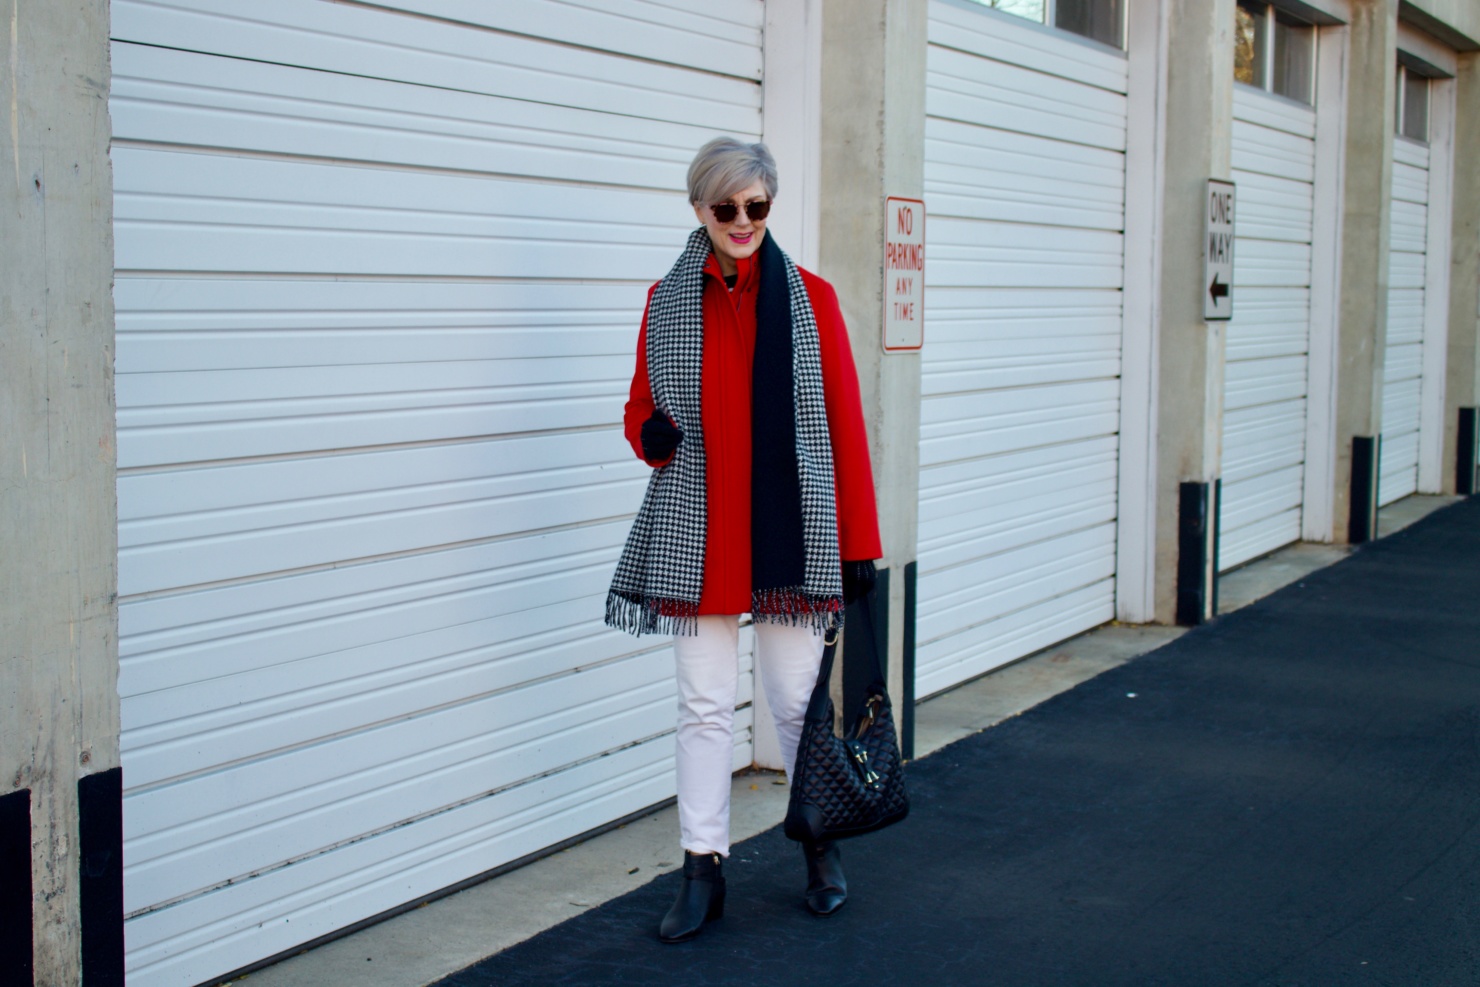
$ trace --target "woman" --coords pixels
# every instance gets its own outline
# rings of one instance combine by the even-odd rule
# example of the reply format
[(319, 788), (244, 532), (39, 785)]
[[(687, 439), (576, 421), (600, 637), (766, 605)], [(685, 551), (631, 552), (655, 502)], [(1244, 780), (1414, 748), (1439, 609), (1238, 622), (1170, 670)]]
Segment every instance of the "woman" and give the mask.
[[(691, 938), (724, 910), (722, 859), (729, 854), (729, 801), (738, 670), (737, 645), (740, 615), (751, 613), (756, 631), (756, 656), (786, 766), (794, 763), (804, 713), (820, 665), (824, 632), (839, 625), (845, 603), (871, 588), (880, 547), (872, 476), (855, 369), (835, 291), (826, 281), (796, 267), (766, 233), (766, 219), (777, 190), (776, 164), (765, 145), (719, 137), (701, 148), (688, 170), (688, 196), (701, 225), (667, 276), (650, 290), (625, 417), (626, 435), (638, 456), (655, 470), (614, 578), (607, 605), (607, 623), (635, 632), (674, 633), (678, 682), (677, 781), (684, 879), (677, 900), (661, 922), (659, 937), (667, 943)], [(831, 914), (846, 901), (846, 886), (836, 845), (804, 845), (808, 879), (805, 902), (815, 914)]]

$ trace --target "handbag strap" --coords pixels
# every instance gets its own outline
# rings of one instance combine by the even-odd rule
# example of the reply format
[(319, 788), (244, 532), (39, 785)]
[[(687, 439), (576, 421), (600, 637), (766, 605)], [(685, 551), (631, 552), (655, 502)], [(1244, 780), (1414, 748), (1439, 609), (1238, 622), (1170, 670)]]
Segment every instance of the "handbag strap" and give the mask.
[[(838, 631), (832, 630), (828, 634), (816, 682), (807, 707), (806, 718), (810, 720), (826, 721), (831, 725), (832, 715), (830, 681), (839, 638)], [(868, 647), (871, 675), (868, 687), (870, 691), (883, 691), (885, 683), (880, 657), (873, 612), (872, 591), (860, 597), (856, 602), (860, 619), (854, 622), (864, 624), (867, 628)]]

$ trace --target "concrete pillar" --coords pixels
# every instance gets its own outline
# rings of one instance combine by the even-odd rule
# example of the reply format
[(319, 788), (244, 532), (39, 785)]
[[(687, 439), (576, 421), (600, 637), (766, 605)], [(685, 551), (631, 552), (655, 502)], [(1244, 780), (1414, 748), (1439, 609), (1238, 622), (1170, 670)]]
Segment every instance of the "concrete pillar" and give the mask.
[(1480, 159), (1480, 53), (1471, 51), (1458, 55), (1455, 83), (1454, 159), (1456, 163), (1453, 180), (1446, 379), (1444, 423), (1443, 489), (1447, 494), (1456, 492), (1456, 474), (1459, 409), (1480, 406), (1480, 346), (1476, 346), (1480, 328), (1480, 260), (1480, 172), (1472, 164)]
[(1350, 10), (1342, 215), (1341, 292), (1337, 341), (1335, 396), (1335, 458), (1332, 523), (1332, 540), (1343, 542), (1362, 525), (1352, 525), (1353, 461), (1354, 439), (1375, 439), (1380, 436), (1389, 274), (1390, 209), (1398, 0), (1352, 0)]
[(107, 0), (0, 1), (0, 364), (0, 808), (0, 843), (25, 837), (30, 853), (29, 876), (13, 844), (0, 847), (0, 931), (4, 983), (33, 983), (12, 964), (34, 962), (34, 983), (54, 986), (122, 984), (121, 784), (118, 736), (112, 266), (112, 191), (109, 158), (109, 9)]
[(882, 350), (886, 196), (923, 197), (927, 0), (823, 0), (819, 214), (820, 218), (819, 273), (837, 288), (858, 368), (878, 497), (884, 556), (880, 566), (888, 570), (888, 673), (890, 690), (901, 711), (910, 708), (912, 657), (906, 650), (905, 604), (916, 556), (919, 464), (920, 358), (917, 353), (886, 353)]
[[(1203, 320), (1204, 218), (1207, 178), (1229, 178), (1231, 157), (1235, 0), (1167, 0), (1162, 6), (1164, 13), (1159, 56), (1164, 67), (1158, 94), (1165, 108), (1160, 120), (1162, 188), (1158, 203), (1161, 261), (1156, 284), (1154, 421), (1156, 429), (1154, 619), (1169, 624), (1176, 619), (1183, 483), (1209, 484), (1209, 493), (1215, 489), (1221, 461), (1223, 374), (1226, 323)], [(1132, 100), (1144, 99), (1146, 94), (1132, 93)]]

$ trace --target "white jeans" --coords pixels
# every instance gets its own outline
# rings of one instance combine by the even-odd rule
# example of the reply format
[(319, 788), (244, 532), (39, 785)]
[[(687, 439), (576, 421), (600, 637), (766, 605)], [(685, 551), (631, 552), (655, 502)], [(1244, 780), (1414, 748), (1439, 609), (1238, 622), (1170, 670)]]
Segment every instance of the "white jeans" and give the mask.
[[(729, 854), (729, 816), (733, 753), (733, 718), (738, 686), (738, 615), (705, 615), (699, 617), (696, 634), (675, 637), (678, 691), (677, 760), (677, 796), (683, 849), (699, 853)], [(774, 719), (783, 761), (789, 768), (794, 763), (804, 715), (822, 658), (823, 636), (809, 627), (769, 623), (755, 624), (756, 655), (765, 693)]]

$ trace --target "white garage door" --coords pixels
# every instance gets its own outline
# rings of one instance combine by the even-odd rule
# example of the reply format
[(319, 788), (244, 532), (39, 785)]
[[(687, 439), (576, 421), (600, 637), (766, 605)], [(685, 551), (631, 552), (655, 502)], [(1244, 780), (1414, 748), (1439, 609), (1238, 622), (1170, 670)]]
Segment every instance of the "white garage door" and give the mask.
[(1383, 506), (1417, 491), (1419, 454), (1425, 314), (1426, 251), (1428, 227), (1429, 145), (1400, 136), (1394, 137), (1387, 334), (1384, 369), (1379, 502)]
[[(498, 866), (671, 796), (674, 701), (669, 648), (602, 628), (605, 587), (646, 478), (618, 428), (646, 285), (669, 267), (693, 222), (681, 187), (693, 149), (720, 129), (759, 138), (762, 5), (751, 0), (402, 1), (394, 6), (290, 0), (113, 0), (117, 263), (121, 648), (128, 966), (133, 987), (197, 984)], [(738, 717), (736, 766), (750, 763), (749, 708)]]
[(1114, 611), (1126, 89), (1126, 59), (1111, 51), (989, 11), (937, 2), (930, 6), (925, 171), (929, 252), (922, 404), (917, 691), (923, 697), (1113, 618)]
[(1238, 190), (1238, 212), (1236, 217), (1234, 317), (1228, 328), (1225, 373), (1221, 524), (1219, 561), (1223, 568), (1233, 567), (1300, 538), (1303, 499), (1311, 281), (1315, 115), (1312, 108), (1246, 87), (1235, 87), (1232, 174)]

